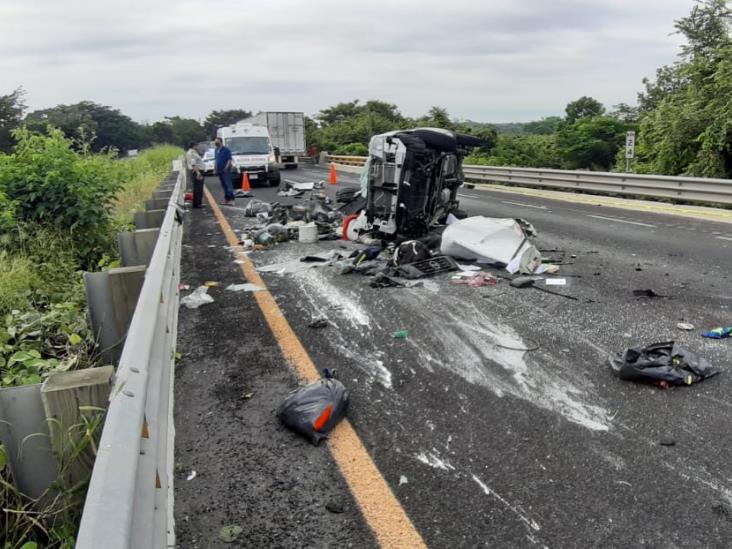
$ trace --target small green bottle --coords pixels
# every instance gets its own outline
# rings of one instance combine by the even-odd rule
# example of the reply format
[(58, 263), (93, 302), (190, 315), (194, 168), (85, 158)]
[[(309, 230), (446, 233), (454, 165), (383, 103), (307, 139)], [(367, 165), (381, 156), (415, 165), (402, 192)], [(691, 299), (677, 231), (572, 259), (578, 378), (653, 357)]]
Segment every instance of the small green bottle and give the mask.
[(401, 330), (393, 333), (392, 336), (395, 339), (407, 339), (409, 334), (407, 330)]

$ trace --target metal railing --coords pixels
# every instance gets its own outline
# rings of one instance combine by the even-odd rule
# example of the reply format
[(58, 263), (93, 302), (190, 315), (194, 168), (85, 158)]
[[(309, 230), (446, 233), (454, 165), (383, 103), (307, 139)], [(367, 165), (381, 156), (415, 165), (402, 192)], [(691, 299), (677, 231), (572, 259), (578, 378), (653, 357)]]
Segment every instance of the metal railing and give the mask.
[(355, 166), (363, 166), (367, 158), (368, 157), (362, 156), (333, 155), (328, 155), (329, 162), (331, 161), (337, 164)]
[[(466, 181), (482, 183), (502, 183), (533, 187), (544, 187), (626, 195), (640, 197), (681, 200), (685, 201), (724, 204), (732, 204), (732, 180), (688, 177), (564, 170), (470, 165), (463, 165)], [(367, 157), (330, 155), (328, 160), (337, 164), (350, 165), (363, 165)]]
[(179, 298), (178, 289), (182, 234), (181, 218), (178, 209), (185, 187), (185, 171), (181, 169), (178, 174), (129, 327), (120, 359), (87, 495), (76, 545), (77, 549), (116, 549), (173, 547), (175, 542), (173, 526), (173, 396), (172, 392)]

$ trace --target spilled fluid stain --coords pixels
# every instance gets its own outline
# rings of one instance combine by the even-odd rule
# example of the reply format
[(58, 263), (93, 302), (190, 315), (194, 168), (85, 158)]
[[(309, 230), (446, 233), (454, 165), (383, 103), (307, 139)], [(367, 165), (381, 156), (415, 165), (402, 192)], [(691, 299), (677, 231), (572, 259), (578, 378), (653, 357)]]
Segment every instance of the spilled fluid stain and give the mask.
[(300, 290), (300, 295), (307, 301), (314, 316), (329, 318), (337, 325), (336, 329), (328, 331), (329, 344), (339, 356), (349, 359), (354, 364), (371, 380), (389, 389), (392, 389), (392, 373), (384, 366), (385, 352), (371, 348), (371, 338), (367, 336), (372, 330), (372, 320), (364, 307), (359, 304), (358, 297), (331, 284), (327, 276), (318, 270), (309, 270), (292, 275)]
[(495, 320), (473, 304), (459, 299), (441, 300), (416, 300), (405, 291), (396, 296), (407, 314), (424, 321), (436, 336), (410, 342), (421, 363), (429, 370), (444, 368), (472, 383), (486, 387), (499, 396), (510, 395), (530, 402), (540, 407), (560, 414), (568, 420), (592, 430), (607, 431), (611, 425), (609, 412), (597, 403), (591, 392), (591, 387), (581, 386), (575, 373), (569, 371), (556, 359), (539, 349), (528, 339), (524, 339), (512, 328)]

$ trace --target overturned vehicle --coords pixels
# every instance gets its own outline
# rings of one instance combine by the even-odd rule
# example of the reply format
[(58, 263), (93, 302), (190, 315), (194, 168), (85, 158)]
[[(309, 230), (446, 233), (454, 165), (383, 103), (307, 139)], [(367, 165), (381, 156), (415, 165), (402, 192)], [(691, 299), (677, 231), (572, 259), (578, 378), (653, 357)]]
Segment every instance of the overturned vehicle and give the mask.
[(445, 222), (449, 214), (462, 219), (466, 214), (458, 208), (457, 192), (463, 181), (462, 162), (470, 149), (483, 143), (477, 137), (434, 128), (419, 128), (389, 132), (372, 137), (369, 146), (369, 157), (362, 173), (360, 191), (346, 190), (339, 195), (338, 200), (346, 203), (340, 210), (349, 215), (344, 225), (344, 236), (354, 241), (361, 234), (369, 231), (374, 237), (386, 240), (401, 240), (407, 238), (419, 238), (427, 235), (433, 226)]

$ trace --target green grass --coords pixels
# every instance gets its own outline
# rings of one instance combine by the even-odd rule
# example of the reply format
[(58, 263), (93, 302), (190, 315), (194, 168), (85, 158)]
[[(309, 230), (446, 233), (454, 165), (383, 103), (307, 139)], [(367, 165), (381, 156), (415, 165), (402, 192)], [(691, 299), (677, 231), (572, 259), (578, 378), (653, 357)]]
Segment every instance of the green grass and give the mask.
[(172, 160), (182, 155), (183, 151), (177, 147), (169, 146), (159, 146), (142, 153), (139, 157), (123, 162), (123, 168), (126, 172), (125, 183), (116, 198), (112, 213), (112, 225), (119, 229), (131, 225), (135, 211), (144, 210), (144, 201), (150, 198), (152, 193), (158, 186), (165, 175), (170, 172)]

